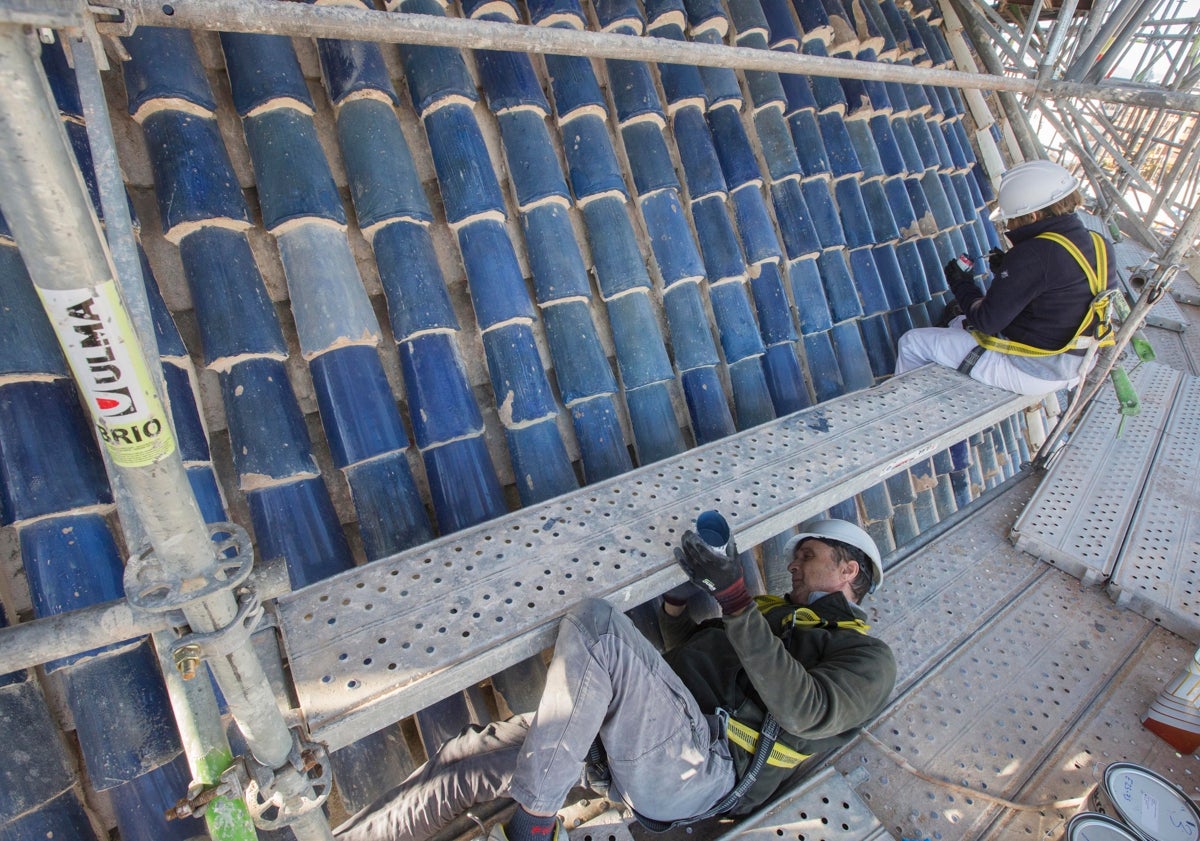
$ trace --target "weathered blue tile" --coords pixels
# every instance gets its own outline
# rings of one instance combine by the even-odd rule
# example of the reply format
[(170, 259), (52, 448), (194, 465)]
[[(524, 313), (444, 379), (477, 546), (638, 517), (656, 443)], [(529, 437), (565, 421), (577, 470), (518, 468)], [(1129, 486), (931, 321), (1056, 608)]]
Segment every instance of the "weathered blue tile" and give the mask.
[[(96, 839), (74, 797), (73, 776), (66, 766), (68, 761), (58, 727), (51, 717), (37, 681), (28, 679), (30, 672), (22, 670), (0, 677), (0, 716), (6, 725), (6, 750), (13, 756), (22, 758), (21, 763), (11, 763), (0, 774), (4, 795), (0, 800), (0, 817), (6, 836), (14, 841), (32, 841), (37, 838)], [(33, 834), (27, 813), (44, 813), (39, 827), (62, 834)], [(64, 804), (75, 804), (75, 813), (80, 819), (73, 828), (69, 820), (50, 817), (57, 812), (65, 812)], [(65, 789), (73, 798), (60, 803), (56, 799)], [(48, 829), (57, 819), (62, 823), (53, 830)], [(0, 613), (0, 629), (7, 624)]]
[(923, 237), (915, 240), (924, 265), (926, 278), (931, 294), (945, 291), (948, 287), (945, 279), (943, 267), (948, 260), (943, 260), (939, 251), (933, 239), (928, 237)]
[[(819, 112), (836, 112), (839, 116), (845, 113), (847, 104), (844, 90), (837, 78), (813, 75), (808, 77)], [(821, 57), (830, 57), (824, 43), (821, 39), (810, 39), (803, 43), (802, 50), (806, 55)], [(798, 11), (801, 6), (809, 7), (818, 5), (810, 0), (796, 0)], [(809, 27), (805, 24), (803, 14), (800, 20), (807, 33)]]
[(634, 433), (639, 464), (645, 465), (679, 453), (687, 448), (675, 414), (668, 383), (660, 382), (632, 390), (626, 382), (625, 398), (629, 409), (631, 423)]
[(843, 379), (844, 387), (847, 392), (871, 387), (874, 383), (874, 377), (863, 341), (858, 321), (848, 321), (840, 324), (835, 324), (830, 333)]
[(192, 379), (188, 370), (171, 364), (163, 364), (162, 369), (166, 384), (167, 395), (173, 422), (176, 441), (182, 459), (186, 462), (207, 462), (210, 458), (208, 443), (204, 427), (195, 402)]
[[(916, 326), (913, 320), (912, 314), (914, 307), (910, 306), (904, 308), (893, 310), (885, 315), (887, 327), (891, 336), (895, 340), (917, 326), (927, 326), (926, 322)], [(916, 305), (918, 310), (923, 309), (923, 305)]]
[(950, 123), (942, 123), (941, 132), (948, 148), (953, 165), (956, 170), (966, 170), (973, 161), (968, 158), (961, 143), (961, 139), (954, 127), (961, 124), (957, 121)]
[(496, 324), (515, 318), (533, 319), (534, 312), (514, 250), (503, 222), (484, 218), (458, 229), (458, 240), (467, 274), (473, 307), (480, 330), (486, 330)]
[(589, 113), (581, 115), (562, 126), (562, 141), (567, 160), (571, 185), (576, 198), (580, 199), (611, 192), (628, 195), (612, 145), (604, 119), (598, 115)]
[(861, 316), (863, 312), (862, 304), (842, 251), (838, 250), (824, 251), (817, 259), (822, 281), (826, 291), (826, 296), (832, 318), (835, 323)]
[(232, 445), (234, 467), (239, 477), (264, 477), (282, 479), (301, 474), (318, 474), (319, 470), (311, 453), (308, 432), (282, 362), (271, 359), (251, 359), (238, 364), (220, 377), (221, 387)]
[(388, 309), (393, 333), (397, 341), (403, 341), (415, 333), (426, 330), (457, 330), (459, 325), (451, 304), (428, 229), (420, 225), (404, 221), (382, 227), (373, 238), (373, 246), (382, 284), (388, 301)]
[(78, 123), (64, 122), (62, 125), (73, 153), (77, 161), (91, 205), (95, 211), (98, 219), (103, 223), (104, 217), (99, 192), (99, 187), (96, 180), (86, 126)]
[(196, 497), (200, 512), (206, 523), (226, 522), (229, 518), (225, 511), (222, 492), (213, 469), (210, 464), (186, 466), (185, 471), (192, 491)]
[(509, 22), (518, 22), (521, 18), (513, 0), (467, 0), (462, 4), (462, 10), (465, 17), (472, 19), (479, 19)]
[(292, 589), (297, 589), (350, 568), (353, 564), (348, 545), (322, 478), (316, 476), (295, 482), (264, 487), (247, 492), (246, 496), (256, 539), (256, 547), (261, 557), (283, 557), (286, 562)]
[[(133, 649), (81, 662), (64, 671), (65, 694), (72, 711), (89, 781), (98, 790), (107, 790), (128, 782), (169, 761), (181, 752), (181, 746), (171, 718), (170, 707), (158, 668), (158, 661), (147, 639)], [(138, 733), (136, 741), (129, 738), (131, 733)], [(196, 831), (195, 823), (186, 831)]]
[(607, 302), (607, 306), (623, 384), (627, 391), (656, 382), (660, 382), (672, 379), (674, 375), (670, 362), (666, 354), (653, 306), (647, 295), (639, 292), (620, 296)]
[(647, 195), (640, 203), (651, 247), (665, 285), (669, 287), (682, 280), (704, 277), (705, 271), (703, 262), (678, 194), (673, 188)]
[(486, 94), (489, 108), (498, 114), (510, 109), (521, 107), (533, 108), (545, 114), (549, 113), (549, 105), (528, 55), (514, 52), (487, 50), (475, 50), (474, 54), (482, 85)]
[(723, 196), (714, 195), (692, 203), (692, 213), (708, 277), (711, 282), (726, 278), (745, 275), (746, 267), (739, 243), (727, 210)]
[(379, 339), (378, 325), (344, 232), (324, 225), (304, 225), (279, 234), (277, 242), (290, 293), (291, 305), (302, 352), (308, 358), (338, 344), (370, 342), (373, 346)]
[(345, 473), (356, 512), (359, 531), (367, 559), (372, 560), (388, 556), (428, 541), (435, 537), (420, 494), (416, 487), (406, 453), (401, 450), (346, 467)]
[(90, 421), (83, 412), (71, 380), (60, 379), (47, 382), (30, 381), (9, 383), (0, 387), (0, 522), (4, 525), (75, 508), (108, 503), (112, 500)]
[(40, 51), (40, 59), (54, 98), (61, 114), (77, 117), (84, 116), (74, 70), (69, 64), (61, 41), (57, 40), (52, 44), (42, 44)]
[(230, 32), (221, 32), (220, 37), (230, 82), (234, 107), (244, 117), (253, 110), (275, 100), (284, 99), (294, 100), (312, 109), (313, 103), (293, 49), (291, 39), (285, 36)]
[(874, 243), (874, 235), (858, 181), (853, 178), (843, 178), (835, 183), (834, 190), (842, 223), (848, 245), (853, 248)]
[(783, 255), (759, 185), (753, 182), (734, 190), (731, 196), (736, 223), (747, 259), (751, 264), (781, 259)]
[(682, 371), (698, 368), (715, 366), (720, 362), (712, 335), (703, 301), (696, 282), (677, 285), (667, 290), (663, 297), (663, 305), (671, 330), (671, 344), (676, 367)]
[(325, 86), (331, 101), (336, 105), (341, 105), (348, 96), (364, 92), (376, 92), (384, 95), (396, 105), (399, 101), (394, 89), (379, 45), (371, 42), (336, 39), (317, 39), (317, 46)]
[(727, 402), (727, 398), (714, 368), (699, 368), (682, 372), (681, 377), (684, 395), (692, 423), (692, 429), (697, 445), (708, 443), (729, 435), (737, 430)]
[(893, 37), (901, 50), (906, 51), (911, 48), (911, 43), (908, 38), (907, 30), (901, 13), (894, 0), (880, 0), (879, 5)]
[(910, 177), (900, 179), (908, 196), (916, 220), (922, 233), (930, 234), (937, 229), (937, 222), (919, 177)]
[(905, 308), (914, 303), (910, 297), (904, 276), (897, 255), (895, 247), (889, 242), (875, 246), (872, 250), (873, 258), (881, 280), (889, 309), (894, 310)]
[(611, 196), (588, 202), (582, 208), (595, 269), (602, 296), (607, 299), (627, 290), (638, 287), (649, 288), (650, 281), (623, 198)]
[(481, 434), (483, 430), (482, 418), (464, 374), (462, 361), (453, 337), (449, 332), (427, 334), (400, 342), (398, 347), (415, 444), (423, 451), (457, 439)]
[[(459, 97), (476, 102), (477, 96), (475, 87), (460, 51), (452, 48), (410, 44), (399, 44), (398, 48), (405, 67), (405, 74), (413, 103), (419, 116), (424, 116), (429, 107), (448, 98)], [(434, 0), (403, 0), (398, 7), (401, 12), (444, 16), (441, 6)]]
[(790, 263), (788, 267), (788, 278), (796, 308), (801, 331), (805, 336), (827, 330), (832, 326), (832, 320), (818, 263), (815, 259), (804, 259)]
[[(736, 74), (732, 69), (715, 67), (701, 67), (700, 72), (705, 85), (706, 97), (711, 108), (720, 103), (727, 103), (740, 109), (742, 101), (742, 93)], [(698, 32), (693, 24), (692, 37), (695, 42), (723, 45), (723, 38), (714, 28)], [(702, 0), (706, 4), (715, 4), (719, 9), (720, 3), (716, 0)]]
[[(702, 108), (707, 101), (707, 95), (699, 68), (693, 65), (661, 63), (658, 66), (659, 75), (667, 102), (671, 105), (690, 100), (700, 103)], [(672, 24), (663, 26), (653, 31), (653, 35), (683, 42), (685, 38), (679, 26)]]
[(754, 356), (735, 362), (731, 362), (728, 367), (732, 392), (736, 409), (736, 421), (738, 429), (746, 429), (773, 420), (776, 416), (774, 405), (763, 367), (761, 356)]
[(761, 8), (768, 25), (768, 44), (771, 49), (790, 51), (798, 51), (800, 42), (800, 31), (793, 16), (791, 4), (784, 0), (762, 0)]
[(985, 235), (984, 238), (990, 248), (1001, 248), (1001, 243), (994, 224), (989, 217), (985, 209), (977, 213), (977, 220)]
[(861, 185), (861, 191), (875, 242), (886, 242), (895, 240), (900, 237), (900, 231), (891, 209), (889, 198), (885, 191), (881, 181), (876, 180), (865, 182)]
[(437, 109), (426, 116), (424, 123), (438, 176), (438, 181), (448, 223), (454, 224), (485, 213), (503, 214), (505, 210), (503, 199), (482, 134), (470, 107), (456, 103)]
[(268, 297), (248, 242), (243, 233), (209, 226), (190, 234), (180, 244), (180, 255), (196, 312), (205, 362), (210, 365), (219, 360), (249, 354), (287, 354), (287, 348), (275, 314), (274, 306)]
[(790, 342), (771, 346), (766, 351), (763, 358), (763, 365), (771, 398), (777, 416), (781, 417), (812, 405), (812, 398), (805, 383), (803, 372), (795, 344)]
[[(584, 300), (572, 300), (543, 308), (543, 316), (547, 337), (554, 356), (556, 377), (563, 402), (568, 405), (596, 395), (616, 393), (619, 388), (603, 348), (599, 342), (590, 309)], [(560, 347), (564, 352), (553, 352)]]
[(717, 0), (684, 0), (690, 26), (694, 37), (705, 32), (723, 32), (727, 22), (722, 4)]
[(596, 108), (606, 112), (607, 108), (605, 98), (598, 85), (590, 59), (585, 57), (547, 54), (545, 60), (554, 96), (556, 113), (560, 120), (564, 120), (578, 110), (585, 108)]
[(919, 235), (920, 231), (915, 212), (906, 186), (903, 178), (898, 176), (885, 180), (882, 184), (882, 188), (893, 219), (896, 223), (901, 239)]
[(473, 437), (451, 441), (443, 445), (423, 450), (422, 455), (430, 485), (430, 494), (440, 533), (448, 534), (507, 513), (503, 493), (481, 432)]
[(830, 332), (824, 331), (803, 336), (806, 360), (817, 402), (820, 403), (843, 394), (846, 390), (836, 354), (835, 355)]
[(819, 114), (817, 119), (825, 149), (828, 155), (831, 170), (835, 178), (843, 178), (847, 176), (860, 176), (863, 170), (841, 114), (834, 111), (826, 111)]
[(958, 174), (965, 186), (970, 196), (970, 201), (964, 203), (964, 207), (969, 207), (977, 211), (984, 211), (987, 207), (987, 203), (984, 199), (978, 185), (978, 182), (971, 170), (977, 170), (980, 168), (974, 165), (966, 171)]
[(802, 194), (811, 214), (822, 246), (827, 249), (846, 245), (847, 239), (828, 182), (821, 178), (811, 178), (801, 183)]
[(144, 106), (156, 100), (179, 99), (211, 112), (216, 108), (207, 76), (196, 52), (190, 31), (185, 30), (141, 26), (132, 34), (121, 39), (132, 58), (122, 65), (129, 112), (135, 115)]
[(924, 162), (908, 124), (907, 117), (897, 117), (892, 119), (891, 124), (905, 167), (905, 171), (911, 175), (917, 175), (924, 171)]
[(967, 441), (962, 441), (950, 446), (949, 449), (953, 470), (961, 470), (967, 468), (972, 462), (970, 447)]
[(518, 494), (523, 505), (528, 505), (576, 490), (580, 486), (566, 451), (556, 421), (552, 418), (527, 426), (504, 428)]
[(334, 183), (311, 116), (292, 109), (274, 109), (246, 117), (243, 123), (254, 169), (264, 227), (271, 231), (289, 221), (307, 218), (321, 218), (345, 225), (346, 219), (340, 195)]
[(533, 337), (531, 325), (526, 323), (511, 323), (483, 333), (483, 345), (497, 406), (501, 408), (502, 420), (506, 426), (528, 423), (556, 415), (558, 407), (541, 362)]
[(944, 230), (951, 228), (961, 221), (954, 212), (937, 171), (928, 170), (921, 178), (921, 184), (939, 229)]
[(18, 374), (51, 374), (65, 377), (70, 375), (56, 336), (16, 247), (0, 242), (0, 302), (0, 330), (5, 338), (0, 344), (0, 376)]
[(686, 10), (683, 0), (649, 0), (643, 3), (645, 10), (648, 29), (652, 30), (660, 27), (669, 26), (681, 27), (686, 20)]
[[(745, 70), (745, 74), (751, 103), (757, 108), (761, 108), (773, 105), (782, 110), (787, 105), (787, 96), (780, 81), (778, 73), (773, 72)], [(739, 41), (739, 45), (746, 46), (757, 46), (754, 44), (744, 44)], [(766, 49), (765, 41), (760, 48)]]
[(716, 193), (724, 193), (727, 187), (707, 122), (698, 107), (684, 107), (677, 111), (673, 117), (674, 134), (690, 195), (693, 200)]
[[(864, 81), (860, 78), (844, 77), (838, 79), (843, 91), (846, 103), (845, 115), (848, 120), (852, 117), (864, 119), (872, 113), (874, 109)], [(852, 58), (849, 54), (842, 53), (837, 57), (846, 58)]]
[(569, 202), (570, 196), (559, 161), (543, 116), (535, 110), (512, 110), (499, 115), (498, 119), (510, 176), (517, 196), (518, 207), (524, 209), (551, 197), (558, 197)]
[(859, 324), (871, 371), (875, 379), (891, 375), (895, 368), (895, 348), (883, 314), (862, 318)]
[(800, 176), (804, 174), (792, 140), (791, 133), (780, 109), (771, 107), (756, 111), (753, 118), (763, 157), (766, 163), (771, 181), (779, 181), (789, 177)]
[(870, 247), (864, 247), (849, 251), (848, 255), (852, 274), (861, 302), (864, 315), (873, 315), (887, 311), (889, 307), (883, 284)]
[(645, 120), (621, 126), (621, 133), (636, 191), (643, 196), (656, 190), (677, 189), (679, 184), (661, 126), (655, 121)]
[(371, 98), (359, 98), (344, 103), (337, 114), (337, 128), (341, 151), (359, 227), (368, 231), (386, 220), (403, 218), (431, 222), (433, 217), (411, 153), (393, 108), (386, 103)]
[(848, 120), (845, 124), (856, 154), (863, 170), (864, 180), (882, 178), (886, 173), (882, 165), (880, 151), (877, 147), (871, 129), (871, 123), (866, 120)]
[(805, 175), (811, 177), (827, 174), (832, 172), (829, 156), (821, 133), (817, 115), (814, 111), (808, 109), (791, 114), (787, 119), (795, 150)]
[(784, 342), (794, 342), (797, 337), (778, 262), (767, 262), (758, 266), (758, 272), (749, 282), (761, 335), (764, 343), (769, 346)]
[(408, 441), (376, 349), (369, 346), (339, 348), (314, 358), (310, 365), (318, 406), (335, 466), (342, 468), (387, 452), (402, 450), (408, 446)]
[(537, 300), (543, 304), (568, 297), (591, 297), (590, 283), (580, 250), (574, 239), (574, 233), (568, 209), (560, 204), (546, 203), (533, 208), (522, 214), (521, 220), (526, 242), (526, 250), (533, 278)]
[(828, 14), (825, 9), (824, 5), (816, 0), (792, 0), (792, 5), (805, 36), (812, 40), (831, 37), (832, 31)]
[(706, 117), (712, 132), (713, 141), (721, 165), (725, 180), (731, 190), (748, 183), (761, 181), (761, 174), (738, 110), (733, 106), (711, 107)]
[(739, 42), (742, 35), (759, 29), (764, 33), (768, 31), (769, 27), (764, 11), (758, 0), (731, 0), (728, 4), (731, 19), (738, 34)]
[(981, 194), (986, 202), (994, 201), (996, 197), (995, 192), (989, 179), (981, 166), (975, 166), (970, 170), (976, 181), (976, 184)]
[(647, 116), (664, 117), (663, 112), (648, 65), (642, 62), (611, 59), (606, 62), (608, 70), (610, 86), (619, 121), (622, 124), (632, 119)]
[(865, 518), (868, 521), (886, 520), (892, 516), (892, 504), (888, 494), (886, 484), (880, 483), (862, 492), (859, 497), (861, 501)]
[(192, 781), (185, 758), (181, 752), (175, 759), (112, 790), (111, 796), (120, 838), (130, 841), (188, 841), (205, 832), (206, 827), (201, 819), (168, 820), (166, 816), (178, 800), (178, 792)]
[(771, 184), (772, 199), (784, 246), (789, 259), (797, 259), (819, 253), (823, 245), (816, 227), (814, 218), (805, 200), (800, 181), (796, 179), (789, 179)]
[(930, 293), (929, 287), (919, 249), (916, 241), (910, 240), (896, 244), (894, 251), (911, 301), (918, 303), (928, 300)]
[[(922, 85), (910, 83), (901, 83), (904, 85), (905, 97), (908, 103), (910, 112), (923, 117), (931, 111), (932, 107), (927, 94)], [(912, 66), (913, 62), (907, 59), (902, 59), (896, 64)]]
[(933, 120), (926, 120), (929, 129), (931, 138), (937, 151), (940, 171), (947, 172), (952, 171), (956, 166), (954, 159), (947, 144), (946, 139), (940, 128), (940, 124)]
[(614, 31), (623, 31), (630, 34), (641, 34), (644, 26), (641, 9), (635, 0), (597, 0), (592, 4), (596, 11), (598, 22), (603, 30)]
[(809, 77), (801, 74), (780, 74), (780, 82), (784, 90), (787, 101), (785, 116), (790, 117), (800, 111), (811, 111), (815, 113), (818, 109), (818, 105), (814, 95)]
[(930, 110), (926, 116), (938, 124), (944, 119), (944, 114), (941, 99), (938, 92), (939, 88), (933, 85), (926, 84), (922, 86), (925, 92), (927, 98), (930, 103)]
[(633, 464), (622, 430), (618, 409), (614, 398), (606, 396), (577, 403), (569, 407), (584, 468), (585, 481), (590, 484), (621, 474), (632, 468)]
[(924, 169), (941, 167), (942, 162), (927, 122), (921, 114), (913, 114), (905, 119), (917, 149)]
[(883, 83), (891, 106), (891, 117), (894, 118), (907, 116), (909, 108), (904, 86), (900, 82), (888, 81)]
[(190, 115), (174, 111), (161, 111), (148, 116), (142, 125), (154, 177), (160, 217), (165, 235), (170, 235), (173, 229), (183, 224), (225, 219), (249, 225), (250, 219), (242, 192), (235, 176), (215, 119)]
[(744, 283), (732, 282), (709, 286), (709, 293), (726, 361), (730, 363), (761, 354), (764, 349)]
[(934, 326), (928, 310), (928, 303), (916, 303), (911, 306), (907, 310), (909, 322), (913, 327), (909, 329)]

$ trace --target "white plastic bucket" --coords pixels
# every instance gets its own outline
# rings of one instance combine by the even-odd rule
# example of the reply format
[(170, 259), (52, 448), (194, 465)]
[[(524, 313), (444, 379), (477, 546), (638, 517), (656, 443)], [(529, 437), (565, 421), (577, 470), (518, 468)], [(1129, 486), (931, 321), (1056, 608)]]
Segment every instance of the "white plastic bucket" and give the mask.
[(1082, 812), (1072, 817), (1068, 823), (1064, 837), (1065, 841), (1143, 841), (1131, 829), (1113, 818), (1094, 812)]
[(1117, 762), (1106, 766), (1102, 781), (1088, 797), (1085, 808), (1122, 822), (1144, 841), (1200, 841), (1200, 811), (1178, 786), (1149, 769), (1127, 762)]

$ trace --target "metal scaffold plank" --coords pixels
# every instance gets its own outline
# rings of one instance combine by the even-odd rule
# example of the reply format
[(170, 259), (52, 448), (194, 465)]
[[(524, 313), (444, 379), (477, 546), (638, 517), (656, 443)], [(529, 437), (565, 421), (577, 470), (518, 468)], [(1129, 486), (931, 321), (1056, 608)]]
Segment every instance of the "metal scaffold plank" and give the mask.
[(278, 600), (278, 612), (297, 695), (314, 736), (336, 749), (544, 649), (552, 642), (559, 618), (583, 597), (601, 597), (632, 608), (683, 580), (672, 559), (672, 548), (700, 511), (715, 507), (730, 517), (742, 549), (754, 546), (924, 458), (1029, 406), (1037, 399), (1001, 392), (940, 367), (926, 366), (868, 391), (854, 393), (459, 533), (345, 573)]
[(1200, 378), (1185, 377), (1166, 423), (1161, 446), (1139, 501), (1121, 557), (1109, 586), (1109, 592), (1118, 602), (1194, 642), (1200, 642), (1200, 597), (1195, 587), (1200, 566), (1200, 465)]
[(1133, 514), (1133, 504), (1146, 480), (1161, 440), (1164, 422), (1182, 375), (1173, 369), (1149, 362), (1134, 373), (1133, 380), (1141, 401), (1140, 414), (1127, 418), (1121, 436), (1117, 436), (1120, 417), (1111, 389), (1104, 389), (1078, 425), (1064, 453), (1060, 454), (1011, 532), (1017, 547), (1087, 582), (1111, 576)]

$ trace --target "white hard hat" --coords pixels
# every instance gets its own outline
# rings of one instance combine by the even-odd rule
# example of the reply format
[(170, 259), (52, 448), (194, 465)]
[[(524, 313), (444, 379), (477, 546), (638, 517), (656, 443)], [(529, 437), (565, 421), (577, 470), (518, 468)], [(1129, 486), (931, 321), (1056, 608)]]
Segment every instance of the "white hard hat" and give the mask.
[(800, 525), (800, 533), (790, 539), (785, 547), (784, 556), (789, 563), (797, 546), (806, 539), (814, 538), (824, 541), (835, 541), (849, 545), (863, 552), (871, 562), (872, 585), (869, 592), (874, 592), (882, 582), (883, 574), (880, 552), (875, 542), (867, 532), (855, 524), (839, 519), (818, 519)]
[(1078, 181), (1065, 167), (1045, 160), (1034, 160), (1019, 164), (1003, 173), (998, 191), (998, 207), (992, 218), (1003, 220), (1015, 218), (1047, 207), (1072, 194), (1078, 188)]

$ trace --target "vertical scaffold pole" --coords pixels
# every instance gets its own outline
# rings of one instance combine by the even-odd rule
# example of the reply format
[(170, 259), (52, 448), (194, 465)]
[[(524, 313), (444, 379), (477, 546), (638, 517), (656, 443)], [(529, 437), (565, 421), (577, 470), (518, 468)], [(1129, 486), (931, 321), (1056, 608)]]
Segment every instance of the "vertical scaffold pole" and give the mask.
[[(126, 593), (132, 603), (147, 610), (181, 610), (197, 641), (176, 651), (177, 662), (195, 656), (212, 640), (208, 662), (257, 763), (269, 773), (255, 772), (248, 783), (280, 825), (288, 825), (301, 841), (333, 838), (319, 805), (329, 790), (310, 779), (311, 753), (300, 748), (277, 706), (261, 664), (250, 645), (223, 647), (219, 638), (245, 626), (257, 603), (236, 599), (231, 585), (248, 575), (252, 553), (247, 539), (214, 542), (189, 485), (167, 416), (117, 284), (115, 269), (52, 104), (52, 95), (37, 60), (38, 41), (29, 29), (5, 23), (0, 26), (0, 69), (5, 79), (0, 92), (0, 188), (0, 205), (58, 337), (120, 483), (127, 489), (152, 549), (132, 558), (126, 572)], [(229, 524), (224, 533), (239, 531)], [(261, 818), (268, 813), (251, 808)]]

